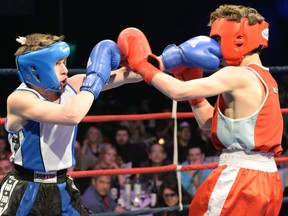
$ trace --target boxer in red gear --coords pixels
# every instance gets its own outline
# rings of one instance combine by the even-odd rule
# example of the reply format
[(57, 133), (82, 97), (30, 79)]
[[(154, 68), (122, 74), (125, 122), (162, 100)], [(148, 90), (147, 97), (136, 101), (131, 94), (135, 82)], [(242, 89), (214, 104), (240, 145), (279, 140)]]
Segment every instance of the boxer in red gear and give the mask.
[[(219, 42), (222, 54), (222, 59), (221, 63), (224, 67), (207, 77), (185, 81), (179, 80), (165, 73), (154, 73), (150, 83), (168, 97), (177, 101), (190, 100), (218, 96), (216, 104), (212, 105), (205, 99), (191, 106), (199, 127), (203, 130), (211, 131), (211, 136), (213, 143), (217, 149), (222, 150), (218, 167), (208, 177), (195, 194), (189, 209), (189, 216), (217, 215), (222, 216), (229, 216), (233, 215), (242, 216), (252, 215), (271, 216), (278, 216), (281, 207), (283, 194), (281, 179), (274, 158), (282, 153), (281, 143), (283, 128), (283, 120), (279, 101), (277, 84), (267, 68), (263, 66), (260, 57), (260, 51), (268, 46), (268, 24), (263, 17), (253, 8), (237, 5), (222, 5), (211, 13), (209, 25), (211, 29), (210, 36)], [(162, 55), (163, 66), (180, 66), (181, 57), (187, 57), (182, 65), (186, 66), (198, 55), (203, 55), (204, 52), (197, 52), (186, 44), (179, 55), (178, 51)], [(192, 62), (193, 67), (200, 67), (195, 62)], [(199, 47), (207, 50), (207, 45)], [(215, 48), (212, 54), (215, 61)], [(143, 73), (140, 66), (138, 73)], [(146, 69), (145, 73), (150, 72)]]

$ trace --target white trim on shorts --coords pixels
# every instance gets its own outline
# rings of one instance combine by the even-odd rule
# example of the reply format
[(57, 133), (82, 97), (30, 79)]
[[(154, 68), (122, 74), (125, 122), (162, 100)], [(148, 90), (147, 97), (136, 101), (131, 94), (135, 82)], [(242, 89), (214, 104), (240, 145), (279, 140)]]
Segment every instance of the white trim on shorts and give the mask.
[(231, 150), (223, 149), (221, 156), (220, 154), (219, 162), (219, 166), (224, 165), (232, 166), (232, 167), (249, 169), (267, 172), (277, 172), (277, 167), (276, 163), (274, 159), (274, 154), (270, 153), (254, 152), (250, 151), (236, 150)]
[(219, 160), (219, 166), (223, 165), (227, 165), (228, 167), (224, 169), (221, 173), (211, 194), (209, 201), (207, 210), (204, 215), (207, 216), (220, 216), (228, 196), (234, 183), (241, 168), (261, 171), (268, 172), (276, 172), (277, 168), (276, 164), (274, 160), (274, 155), (270, 153), (250, 152), (245, 151), (241, 150), (230, 150), (224, 149), (221, 154)]

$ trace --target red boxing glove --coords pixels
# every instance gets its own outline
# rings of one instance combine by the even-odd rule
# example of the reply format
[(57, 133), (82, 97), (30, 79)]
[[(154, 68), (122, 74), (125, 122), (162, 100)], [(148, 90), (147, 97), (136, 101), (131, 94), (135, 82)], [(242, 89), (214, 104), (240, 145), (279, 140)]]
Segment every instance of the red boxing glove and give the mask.
[[(187, 68), (184, 66), (180, 66), (169, 70), (169, 72), (173, 74), (178, 80), (186, 81), (196, 79), (202, 78), (203, 76), (203, 69), (198, 67), (188, 68)], [(188, 101), (192, 107), (196, 105), (204, 100), (204, 98), (196, 98), (198, 99), (193, 99)]]
[(150, 84), (152, 79), (157, 72), (163, 72), (159, 68), (163, 67), (160, 62), (155, 55), (153, 55), (148, 41), (145, 35), (139, 29), (130, 27), (123, 30), (119, 35), (117, 40), (117, 44), (120, 50), (121, 54), (121, 65), (126, 66), (130, 68), (134, 71), (140, 74), (147, 83)]

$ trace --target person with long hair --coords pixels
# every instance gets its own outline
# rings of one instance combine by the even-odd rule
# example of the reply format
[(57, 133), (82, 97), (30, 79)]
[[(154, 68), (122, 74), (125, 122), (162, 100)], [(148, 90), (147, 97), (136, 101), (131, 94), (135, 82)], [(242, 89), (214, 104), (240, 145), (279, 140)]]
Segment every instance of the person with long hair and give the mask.
[[(120, 168), (118, 164), (117, 163), (117, 151), (116, 147), (110, 144), (105, 144), (100, 153), (99, 156), (98, 160), (94, 167), (94, 169), (118, 169)], [(124, 175), (117, 175), (116, 178), (112, 178), (112, 181), (118, 180), (120, 186), (123, 186), (125, 182), (125, 178)]]
[[(156, 207), (171, 207), (179, 205), (179, 193), (178, 186), (176, 178), (170, 177), (172, 178), (166, 178), (161, 185), (158, 194)], [(165, 212), (154, 214), (154, 216), (187, 216), (188, 214), (188, 210), (186, 209), (187, 210), (179, 211)], [(185, 204), (189, 204), (191, 201), (192, 197), (187, 193), (183, 187), (181, 187), (182, 197), (182, 203)]]

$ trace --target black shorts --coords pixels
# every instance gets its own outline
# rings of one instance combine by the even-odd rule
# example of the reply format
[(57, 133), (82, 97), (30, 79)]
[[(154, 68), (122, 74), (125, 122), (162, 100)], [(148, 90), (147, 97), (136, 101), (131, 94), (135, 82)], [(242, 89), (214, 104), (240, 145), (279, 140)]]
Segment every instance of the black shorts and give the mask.
[(26, 179), (24, 180), (16, 174), (14, 173), (5, 175), (0, 183), (1, 187), (0, 192), (0, 215), (5, 216), (23, 215), (36, 216), (68, 216), (89, 215), (82, 205), (81, 200), (81, 194), (74, 184), (72, 179), (67, 175), (62, 183), (42, 183), (30, 181)]

